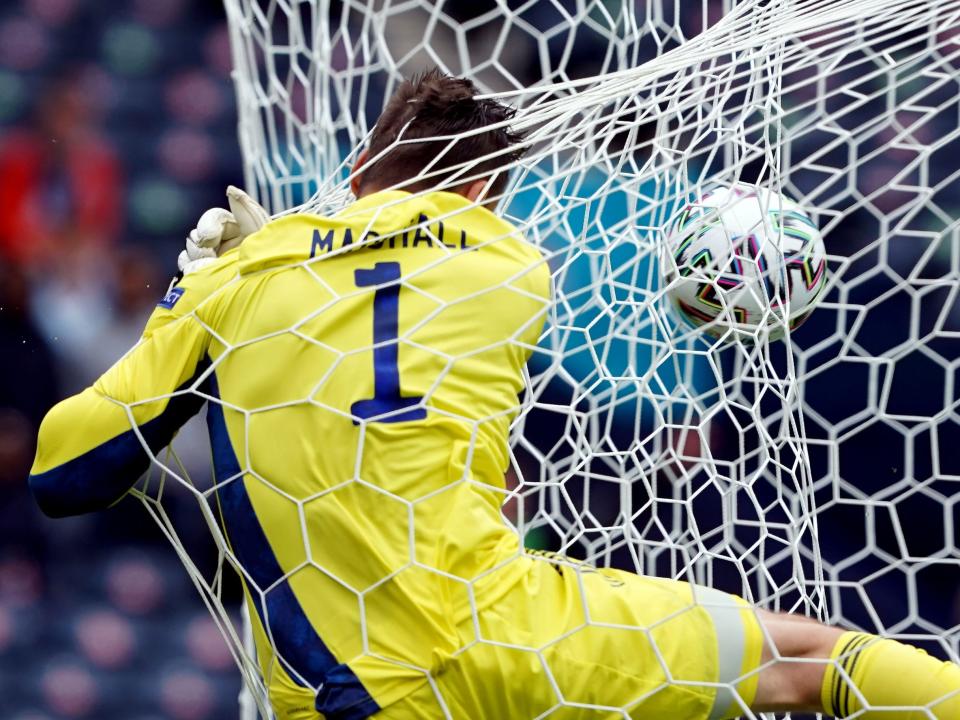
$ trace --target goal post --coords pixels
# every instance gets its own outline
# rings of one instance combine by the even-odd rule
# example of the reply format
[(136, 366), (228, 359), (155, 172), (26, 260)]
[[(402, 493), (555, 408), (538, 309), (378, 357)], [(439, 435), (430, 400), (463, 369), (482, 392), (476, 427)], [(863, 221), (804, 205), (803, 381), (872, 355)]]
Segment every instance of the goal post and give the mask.
[[(525, 391), (511, 430), (511, 466), (503, 513), (529, 545), (591, 562), (719, 587), (769, 609), (791, 611), (925, 645), (957, 660), (960, 635), (943, 592), (957, 592), (960, 461), (956, 386), (960, 317), (960, 169), (960, 2), (952, 0), (732, 0), (677, 3), (670, 0), (579, 0), (481, 3), (471, 12), (453, 1), (226, 0), (246, 186), (272, 213), (337, 211), (350, 201), (349, 172), (386, 98), (402, 79), (430, 65), (472, 79), (482, 91), (518, 108), (514, 126), (527, 133), (528, 154), (515, 168), (498, 210), (547, 256), (555, 299), (527, 370)], [(797, 201), (820, 227), (828, 255), (825, 292), (806, 324), (772, 343), (716, 339), (679, 321), (668, 295), (666, 240), (679, 211), (714, 185), (752, 184)], [(140, 495), (164, 525), (159, 485), (175, 481), (194, 494), (222, 550), (221, 564), (238, 566), (210, 511), (210, 495), (194, 487), (176, 463), (157, 460), (161, 484), (147, 482)], [(269, 712), (253, 668), (250, 636), (228, 630), (247, 682), (240, 709), (245, 720)], [(198, 572), (191, 575), (228, 625), (217, 587)]]

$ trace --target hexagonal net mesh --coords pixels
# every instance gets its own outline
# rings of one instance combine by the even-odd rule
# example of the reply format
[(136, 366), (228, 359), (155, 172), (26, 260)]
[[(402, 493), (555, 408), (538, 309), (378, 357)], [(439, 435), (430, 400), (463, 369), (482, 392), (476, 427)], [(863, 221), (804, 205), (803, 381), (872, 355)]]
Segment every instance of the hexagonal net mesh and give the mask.
[[(957, 362), (960, 333), (957, 154), (960, 150), (959, 1), (823, 0), (672, 3), (667, 0), (531, 0), (527, 2), (226, 0), (235, 59), (241, 142), (249, 189), (274, 212), (335, 212), (350, 202), (349, 171), (385, 100), (403, 78), (430, 65), (470, 78), (485, 92), (519, 108), (513, 127), (527, 131), (528, 154), (516, 166), (498, 209), (547, 258), (554, 297), (535, 348), (515, 334), (502, 339), (532, 353), (510, 421), (509, 470), (499, 493), (503, 520), (526, 545), (597, 565), (713, 586), (766, 608), (797, 612), (887, 636), (906, 637), (956, 661), (957, 523)], [(669, 302), (661, 252), (675, 213), (714, 184), (752, 183), (796, 200), (817, 223), (826, 241), (828, 283), (814, 313), (797, 329), (772, 307), (766, 322), (785, 326), (782, 341), (749, 343), (725, 334), (718, 339), (678, 322)], [(237, 567), (260, 604), (309, 565), (337, 586), (330, 602), (356, 602), (360, 654), (404, 666), (364, 617), (378, 584), (360, 587), (312, 554), (306, 525), (284, 541), (303, 541), (307, 558), (262, 588), (219, 528), (215, 489), (197, 488), (174, 461), (158, 461), (159, 474), (141, 490), (145, 503), (163, 524), (233, 644), (249, 688), (247, 713), (268, 715), (262, 679), (218, 598), (223, 565)], [(163, 487), (172, 481), (192, 489), (218, 542), (220, 557), (213, 578), (197, 570), (163, 509)], [(411, 525), (397, 536), (400, 568), (452, 575), (417, 555), (418, 495), (384, 494), (384, 524), (399, 513)], [(309, 518), (309, 498), (285, 489), (282, 469), (255, 468), (241, 455), (239, 469), (247, 485), (267, 485)], [(554, 703), (539, 714), (599, 711), (608, 704), (577, 696), (553, 679)], [(363, 443), (343, 481), (378, 493), (378, 480), (362, 477)], [(246, 435), (253, 436), (262, 408), (233, 406)], [(306, 306), (287, 330), (308, 343), (306, 325), (322, 308)], [(484, 349), (465, 344), (437, 371), (440, 384), (456, 363)], [(402, 276), (370, 288), (419, 292), (416, 276)], [(530, 647), (517, 640), (550, 674), (549, 644)], [(481, 453), (473, 432), (464, 478), (470, 479), (470, 453)], [(473, 642), (512, 645), (480, 634)], [(625, 717), (644, 701), (614, 710)], [(424, 322), (447, 309), (442, 299)], [(275, 660), (295, 675), (281, 651)], [(456, 183), (472, 176), (468, 161)], [(470, 420), (474, 430), (493, 417)]]

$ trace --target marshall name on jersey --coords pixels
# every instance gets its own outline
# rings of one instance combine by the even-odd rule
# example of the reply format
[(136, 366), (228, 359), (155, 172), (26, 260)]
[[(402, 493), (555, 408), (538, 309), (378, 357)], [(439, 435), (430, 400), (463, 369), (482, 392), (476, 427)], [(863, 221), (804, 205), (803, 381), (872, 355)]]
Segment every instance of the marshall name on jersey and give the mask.
[(277, 708), (309, 707), (330, 717), (363, 717), (424, 685), (424, 669), (462, 644), (458, 624), (520, 579), (519, 567), (489, 573), (501, 560), (520, 553), (517, 537), (501, 520), (509, 424), (518, 407), (524, 365), (541, 332), (550, 299), (550, 274), (542, 255), (507, 222), (456, 194), (385, 192), (364, 198), (333, 217), (296, 214), (273, 221), (213, 264), (187, 277), (159, 303), (138, 345), (85, 392), (58, 405), (44, 423), (31, 485), (45, 510), (60, 516), (104, 507), (123, 495), (150, 462), (126, 412), (128, 407), (145, 441), (157, 452), (209, 396), (207, 413), (218, 487), (214, 498), (233, 554), (245, 570), (259, 658)]

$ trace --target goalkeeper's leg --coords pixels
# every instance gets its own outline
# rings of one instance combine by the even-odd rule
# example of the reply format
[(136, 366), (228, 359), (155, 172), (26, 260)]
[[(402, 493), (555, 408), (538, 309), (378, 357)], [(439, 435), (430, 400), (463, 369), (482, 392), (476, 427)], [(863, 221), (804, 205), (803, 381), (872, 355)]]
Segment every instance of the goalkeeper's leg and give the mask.
[(932, 658), (922, 651), (909, 645), (863, 633), (847, 632), (802, 617), (757, 611), (769, 642), (763, 652), (764, 668), (760, 673), (756, 696), (750, 707), (756, 711), (818, 711), (834, 717), (844, 718), (864, 710), (857, 720), (960, 720), (960, 666)]

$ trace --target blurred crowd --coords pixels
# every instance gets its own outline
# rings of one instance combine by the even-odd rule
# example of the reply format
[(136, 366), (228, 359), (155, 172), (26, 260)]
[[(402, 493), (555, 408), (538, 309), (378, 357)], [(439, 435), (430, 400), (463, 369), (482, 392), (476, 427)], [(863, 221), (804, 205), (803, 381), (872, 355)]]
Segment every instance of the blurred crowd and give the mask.
[[(222, 5), (217, 1), (135, 0), (105, 6), (91, 0), (21, 0), (0, 5), (0, 346), (3, 350), (0, 378), (0, 717), (11, 720), (66, 718), (204, 720), (236, 717), (239, 679), (226, 645), (157, 528), (131, 498), (97, 516), (57, 521), (46, 520), (35, 508), (25, 485), (40, 419), (52, 404), (86, 386), (136, 342), (147, 318), (173, 275), (184, 232), (206, 207), (220, 203), (227, 183), (242, 184), (227, 32)], [(192, 458), (191, 472), (201, 476), (207, 471), (202, 458)]]

